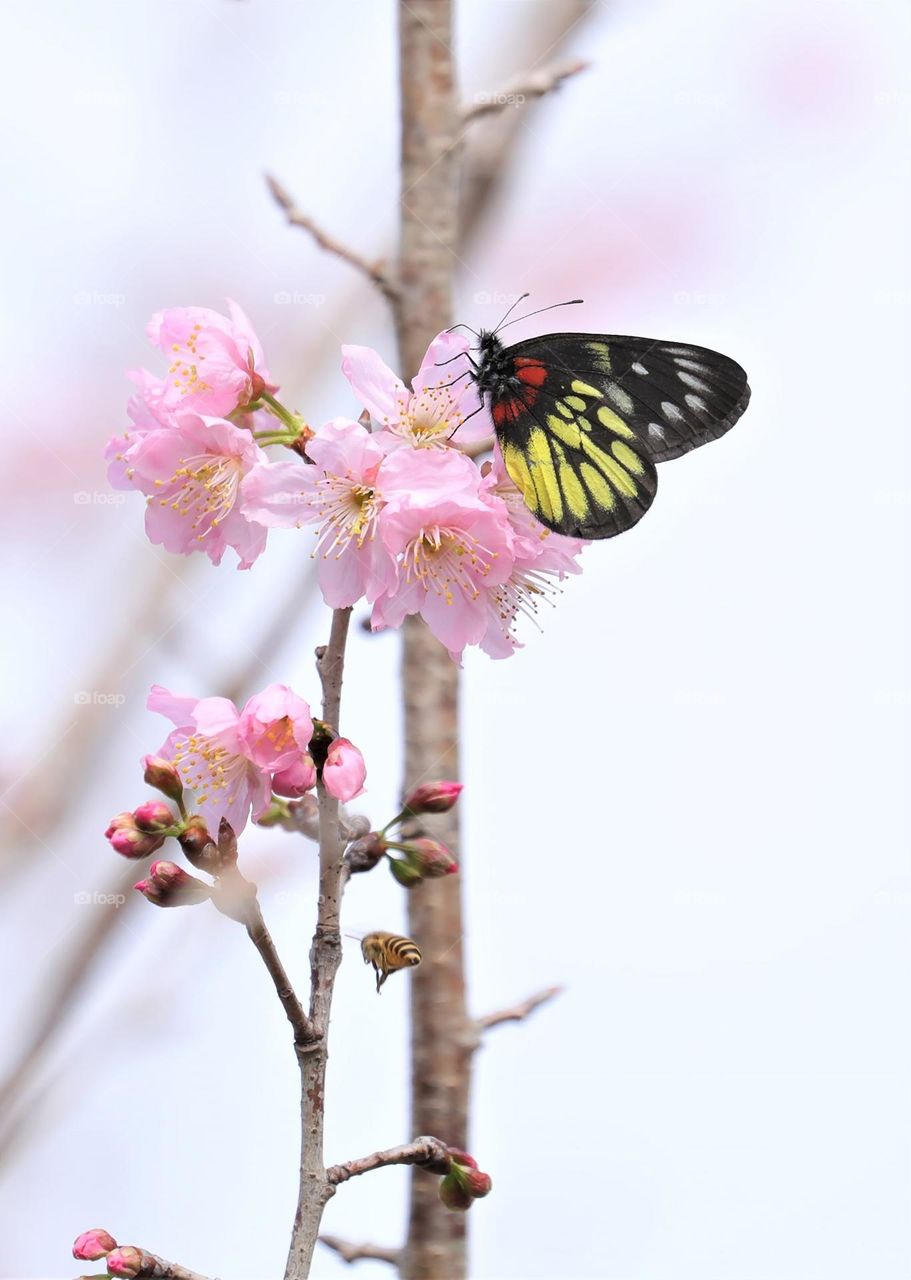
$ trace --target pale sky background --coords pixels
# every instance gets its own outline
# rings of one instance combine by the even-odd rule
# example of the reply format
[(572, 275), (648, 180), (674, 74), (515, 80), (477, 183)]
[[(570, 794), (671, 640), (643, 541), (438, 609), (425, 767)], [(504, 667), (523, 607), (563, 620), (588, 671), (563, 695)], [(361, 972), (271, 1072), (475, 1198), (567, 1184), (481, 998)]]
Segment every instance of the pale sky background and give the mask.
[[(908, 471), (908, 11), (899, 2), (602, 2), (566, 46), (594, 67), (524, 119), (519, 160), (460, 273), (458, 317), (485, 325), (525, 288), (542, 304), (582, 294), (574, 326), (715, 345), (747, 366), (755, 396), (745, 420), (723, 441), (662, 469), (658, 502), (635, 532), (585, 551), (583, 572), (511, 661), (467, 657), (464, 700), (467, 941), (472, 1007), (479, 1014), (558, 981), (567, 993), (525, 1026), (500, 1029), (478, 1057), (471, 1146), (496, 1188), (471, 1214), (472, 1276), (482, 1280), (908, 1280), (911, 1262)], [(312, 648), (326, 636), (326, 611), (303, 583), (310, 541), (279, 533), (252, 572), (165, 557), (143, 540), (141, 498), (111, 501), (99, 450), (125, 421), (126, 367), (155, 362), (142, 328), (155, 308), (236, 298), (250, 315), (288, 399), (313, 421), (357, 409), (338, 368), (340, 342), (372, 343), (391, 361), (394, 339), (382, 305), (350, 270), (283, 224), (260, 179), (271, 168), (324, 226), (372, 256), (391, 245), (398, 183), (394, 4), (215, 0), (58, 3), (4, 6), (3, 238), (6, 461), (2, 476), (7, 617), (3, 661), (8, 688), (0, 762), (13, 849), (2, 876), (0, 1071), (14, 1063), (46, 992), (120, 867), (101, 835), (110, 815), (146, 798), (137, 762), (167, 731), (143, 706), (152, 681), (202, 695), (218, 693), (263, 635), (275, 600), (300, 592), (299, 623), (262, 663), (246, 692), (281, 679), (315, 700)], [(126, 908), (89, 985), (73, 1003), (31, 1081), (13, 1143), (0, 1158), (0, 1276), (70, 1278), (72, 1238), (94, 1224), (223, 1280), (271, 1280), (282, 1273), (296, 1191), (298, 1083), (283, 1016), (243, 931), (210, 910), (162, 912), (137, 901)], [(379, 1001), (352, 939), (339, 977), (330, 1069), (327, 1157), (335, 1162), (407, 1139), (406, 977), (391, 978)], [(394, 811), (400, 771), (396, 638), (354, 632), (343, 726), (368, 757), (367, 813), (380, 824)], [(304, 987), (314, 904), (314, 849), (282, 833), (250, 833), (242, 853), (286, 962)], [(465, 0), (460, 11), (461, 77), (466, 97), (506, 80), (549, 0)], [(401, 1241), (406, 1173), (389, 1169), (340, 1189), (324, 1227), (354, 1240)], [(345, 903), (346, 932), (403, 924), (402, 893), (382, 871), (354, 882)], [(59, 745), (78, 741), (82, 691), (99, 734), (67, 788), (63, 822), (42, 834), (26, 806), (59, 793)], [(101, 688), (94, 673), (141, 598), (162, 595)], [(323, 1251), (315, 1276), (354, 1275)], [(389, 1275), (383, 1264), (359, 1263), (362, 1280)]]

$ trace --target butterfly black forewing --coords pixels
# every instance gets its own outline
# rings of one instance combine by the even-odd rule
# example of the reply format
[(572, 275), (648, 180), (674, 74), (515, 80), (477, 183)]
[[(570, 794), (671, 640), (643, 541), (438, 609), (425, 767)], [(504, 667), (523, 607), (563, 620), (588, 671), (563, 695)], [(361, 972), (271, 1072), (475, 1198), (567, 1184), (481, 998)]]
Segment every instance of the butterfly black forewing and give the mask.
[(744, 412), (750, 395), (745, 372), (727, 356), (689, 344), (611, 335), (551, 334), (503, 347), (493, 334), (481, 334), (481, 357), (475, 377), (480, 391), (489, 395), (489, 405), (507, 469), (539, 521), (559, 532), (589, 539), (611, 537), (631, 527), (648, 510), (657, 489), (656, 463), (670, 460), (724, 434)]

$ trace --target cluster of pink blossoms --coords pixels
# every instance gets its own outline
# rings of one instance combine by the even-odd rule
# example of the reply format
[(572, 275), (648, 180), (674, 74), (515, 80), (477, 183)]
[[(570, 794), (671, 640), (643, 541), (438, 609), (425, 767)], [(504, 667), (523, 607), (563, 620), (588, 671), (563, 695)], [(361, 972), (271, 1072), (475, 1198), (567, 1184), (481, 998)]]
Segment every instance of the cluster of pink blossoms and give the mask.
[(175, 766), (183, 786), (194, 798), (193, 810), (215, 831), (223, 817), (238, 834), (252, 813), (257, 819), (270, 807), (273, 794), (297, 799), (316, 786), (318, 771), (326, 791), (345, 803), (361, 794), (367, 771), (360, 751), (347, 739), (333, 736), (327, 727), (313, 721), (308, 704), (285, 685), (272, 684), (246, 702), (241, 711), (226, 697), (193, 698), (175, 695), (160, 686), (153, 686), (147, 704), (150, 710), (164, 714), (175, 726), (157, 755)]
[[(490, 438), (493, 426), (460, 357), (469, 350), (466, 338), (443, 332), (431, 344), (410, 389), (368, 348), (343, 346), (343, 371), (374, 425), (337, 417), (313, 432), (278, 402), (259, 342), (239, 307), (230, 302), (228, 319), (203, 308), (177, 308), (154, 316), (148, 335), (172, 360), (165, 379), (143, 370), (131, 374), (138, 388), (128, 407), (132, 428), (109, 442), (110, 478), (115, 487), (137, 487), (147, 498), (146, 529), (151, 540), (177, 553), (202, 550), (217, 564), (229, 545), (237, 552), (240, 568), (248, 568), (264, 549), (268, 528), (315, 526), (318, 579), (326, 603), (337, 609), (367, 599), (374, 630), (399, 626), (408, 614), (419, 614), (457, 661), (466, 645), (479, 644), (491, 657), (509, 657), (518, 645), (514, 630), (519, 614), (533, 615), (566, 574), (580, 571), (575, 561), (585, 542), (547, 531), (527, 510), (494, 445), (493, 460), (480, 467), (458, 447)], [(294, 450), (294, 461), (277, 461), (265, 450), (275, 444)]]

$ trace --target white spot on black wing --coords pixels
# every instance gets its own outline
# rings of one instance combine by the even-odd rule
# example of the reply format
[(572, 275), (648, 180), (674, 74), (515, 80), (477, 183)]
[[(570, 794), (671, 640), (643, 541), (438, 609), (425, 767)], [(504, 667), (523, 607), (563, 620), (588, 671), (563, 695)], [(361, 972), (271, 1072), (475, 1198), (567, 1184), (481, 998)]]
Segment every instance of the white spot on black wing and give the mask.
[(667, 401), (662, 401), (661, 406), (661, 410), (665, 417), (670, 422), (677, 422), (682, 420), (683, 416), (680, 410), (673, 402)]
[(629, 394), (616, 384), (612, 382), (606, 386), (606, 393), (609, 398), (623, 413), (632, 414), (634, 406), (633, 401)]
[(665, 437), (665, 428), (660, 424), (652, 422), (648, 424), (648, 432), (651, 437), (664, 441)]
[(711, 392), (712, 389), (710, 385), (686, 372), (678, 371), (677, 376), (684, 384), (698, 391), (707, 392)]
[(641, 376), (648, 376), (648, 370), (639, 361), (632, 363), (631, 370)]
[(699, 396), (689, 393), (684, 396), (685, 402), (689, 408), (698, 413), (706, 413), (709, 411), (706, 403)]

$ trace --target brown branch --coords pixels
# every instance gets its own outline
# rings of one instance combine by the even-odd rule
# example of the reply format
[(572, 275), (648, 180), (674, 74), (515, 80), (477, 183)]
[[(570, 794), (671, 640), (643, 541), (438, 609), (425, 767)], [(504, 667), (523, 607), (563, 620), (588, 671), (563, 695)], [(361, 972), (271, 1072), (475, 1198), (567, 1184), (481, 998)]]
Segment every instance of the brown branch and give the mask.
[(524, 105), (526, 101), (540, 98), (558, 89), (564, 81), (589, 68), (589, 62), (577, 59), (561, 63), (551, 64), (539, 70), (529, 71), (515, 78), (493, 93), (477, 93), (473, 102), (464, 105), (461, 111), (461, 122), (467, 124), (485, 116), (498, 113), (511, 106), (516, 107)]
[(399, 289), (385, 271), (382, 263), (377, 261), (372, 262), (327, 234), (314, 221), (311, 217), (298, 207), (292, 196), (277, 179), (266, 173), (266, 182), (275, 201), (283, 211), (289, 224), (305, 230), (321, 249), (345, 261), (368, 278), (391, 304), (398, 299)]
[(247, 908), (245, 925), (248, 935), (260, 954), (273, 981), (276, 991), (293, 1030), (295, 1045), (304, 1045), (312, 1042), (315, 1037), (313, 1028), (295, 992), (285, 969), (279, 957), (273, 940), (265, 923), (258, 900), (254, 896)]
[[(340, 906), (343, 883), (343, 842), (339, 820), (339, 804), (320, 784), (318, 788), (319, 824), (319, 891), (316, 927), (310, 951), (311, 979), (309, 1022), (313, 1038), (310, 1044), (298, 1045), (301, 1080), (301, 1155), (298, 1202), (284, 1280), (304, 1280), (308, 1276), (325, 1205), (335, 1192), (323, 1163), (325, 1078), (327, 1058), (327, 1038), (335, 978), (341, 959)], [(328, 645), (317, 650), (317, 666), (322, 686), (322, 719), (337, 729), (339, 724), (345, 650), (350, 621), (351, 608), (334, 610)]]
[(350, 1265), (359, 1260), (377, 1260), (387, 1262), (395, 1266), (399, 1263), (401, 1251), (397, 1249), (389, 1248), (368, 1243), (354, 1244), (335, 1236), (323, 1234), (319, 1236), (319, 1242), (334, 1252), (346, 1263)]
[(443, 1176), (449, 1171), (451, 1159), (447, 1146), (437, 1138), (425, 1136), (417, 1138), (413, 1142), (329, 1167), (327, 1171), (328, 1181), (335, 1186), (350, 1179), (380, 1168), (396, 1165), (412, 1165)]
[(475, 1020), (475, 1027), (478, 1032), (486, 1032), (492, 1028), (508, 1022), (520, 1022), (528, 1018), (534, 1011), (560, 994), (564, 989), (560, 986), (552, 986), (533, 995), (513, 1006), (482, 1016)]

